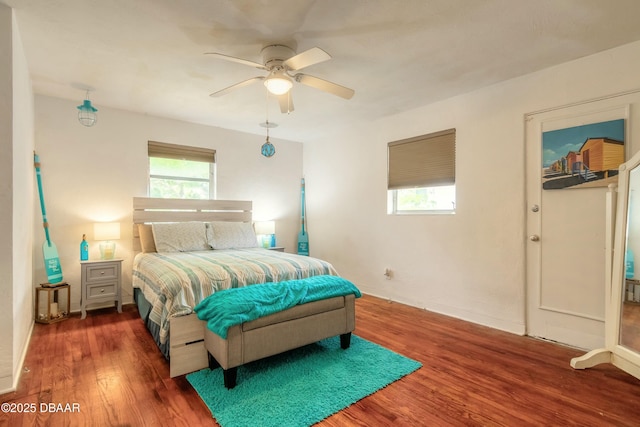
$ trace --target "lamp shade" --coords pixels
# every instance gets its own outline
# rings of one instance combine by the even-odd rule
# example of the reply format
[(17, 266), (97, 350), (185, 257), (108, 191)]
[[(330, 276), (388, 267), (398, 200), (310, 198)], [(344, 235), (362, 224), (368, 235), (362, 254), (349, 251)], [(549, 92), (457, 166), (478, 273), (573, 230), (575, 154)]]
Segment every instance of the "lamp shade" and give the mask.
[(120, 223), (116, 222), (110, 223), (94, 223), (94, 239), (97, 241), (103, 241), (116, 240), (120, 239)]
[(275, 234), (275, 221), (259, 221), (255, 223), (255, 231), (257, 235), (268, 235)]

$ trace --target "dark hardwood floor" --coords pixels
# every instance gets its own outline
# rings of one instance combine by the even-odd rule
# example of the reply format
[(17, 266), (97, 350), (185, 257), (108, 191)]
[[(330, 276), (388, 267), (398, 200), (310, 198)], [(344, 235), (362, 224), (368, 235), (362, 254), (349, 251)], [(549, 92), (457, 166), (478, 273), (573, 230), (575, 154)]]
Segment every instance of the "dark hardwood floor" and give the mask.
[[(640, 426), (640, 381), (609, 364), (582, 371), (573, 370), (569, 365), (570, 358), (583, 354), (577, 350), (525, 337), (521, 337), (369, 296), (357, 300), (357, 323), (356, 334), (421, 362), (423, 368), (323, 421), (321, 426), (384, 426), (388, 425), (427, 426), (483, 425), (492, 426), (611, 426)], [(76, 314), (66, 321), (49, 325), (36, 324), (17, 392), (0, 396), (1, 403), (11, 403), (13, 408), (36, 408), (36, 413), (0, 413), (0, 426), (198, 426), (217, 425), (206, 407), (184, 377), (170, 379), (168, 366), (139, 318), (135, 306), (125, 306), (122, 315), (111, 309), (90, 312), (84, 321)], [(79, 408), (79, 412), (53, 412), (50, 402), (55, 410)]]

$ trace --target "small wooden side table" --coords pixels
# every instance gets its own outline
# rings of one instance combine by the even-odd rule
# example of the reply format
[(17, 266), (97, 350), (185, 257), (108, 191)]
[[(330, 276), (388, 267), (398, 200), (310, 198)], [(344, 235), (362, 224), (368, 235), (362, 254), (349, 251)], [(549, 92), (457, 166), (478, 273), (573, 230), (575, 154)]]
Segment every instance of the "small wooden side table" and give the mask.
[[(45, 283), (36, 288), (35, 309), (35, 322), (42, 323), (48, 324), (58, 322), (69, 318), (70, 310), (70, 285), (64, 281), (56, 284)], [(66, 291), (66, 298), (59, 298), (59, 291)], [(41, 300), (44, 304), (41, 308)], [(45, 294), (41, 299), (41, 294)]]

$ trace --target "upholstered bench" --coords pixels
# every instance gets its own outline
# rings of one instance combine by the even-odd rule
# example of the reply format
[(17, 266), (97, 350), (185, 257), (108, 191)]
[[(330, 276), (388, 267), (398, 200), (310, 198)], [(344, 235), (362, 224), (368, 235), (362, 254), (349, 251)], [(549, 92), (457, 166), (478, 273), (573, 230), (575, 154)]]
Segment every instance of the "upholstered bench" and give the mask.
[(334, 336), (340, 335), (341, 348), (349, 348), (351, 333), (355, 328), (355, 295), (349, 294), (301, 304), (251, 321), (229, 327), (225, 339), (205, 326), (205, 344), (208, 354), (210, 370), (221, 366), (224, 374), (224, 386), (230, 389), (236, 386), (237, 367), (246, 363), (277, 354)]

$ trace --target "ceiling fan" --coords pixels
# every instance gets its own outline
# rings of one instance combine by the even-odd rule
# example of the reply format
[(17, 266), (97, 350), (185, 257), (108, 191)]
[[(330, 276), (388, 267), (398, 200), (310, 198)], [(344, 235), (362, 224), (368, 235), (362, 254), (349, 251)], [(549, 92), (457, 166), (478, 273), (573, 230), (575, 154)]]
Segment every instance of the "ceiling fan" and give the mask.
[(312, 48), (297, 54), (288, 46), (275, 44), (264, 47), (261, 52), (264, 64), (215, 52), (205, 53), (220, 59), (251, 66), (260, 69), (268, 71), (268, 76), (257, 76), (209, 94), (213, 97), (219, 97), (237, 89), (259, 81), (263, 81), (269, 92), (277, 96), (282, 114), (293, 111), (293, 104), (290, 91), (295, 81), (323, 91), (349, 100), (354, 94), (354, 90), (320, 78), (297, 72), (301, 69), (332, 59), (328, 53), (317, 47)]

